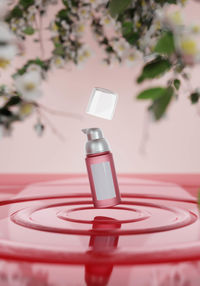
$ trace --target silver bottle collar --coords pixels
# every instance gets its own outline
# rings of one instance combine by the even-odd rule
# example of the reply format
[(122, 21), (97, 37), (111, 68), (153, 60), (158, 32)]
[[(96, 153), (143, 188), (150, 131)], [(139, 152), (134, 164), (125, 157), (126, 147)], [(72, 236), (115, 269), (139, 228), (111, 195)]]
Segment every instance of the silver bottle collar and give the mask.
[(87, 129), (82, 129), (82, 132), (87, 135), (87, 138), (88, 140), (86, 144), (86, 153), (87, 155), (91, 154), (95, 154), (102, 153), (108, 151), (110, 151), (109, 146), (105, 139), (103, 138), (103, 134), (100, 128), (89, 128)]

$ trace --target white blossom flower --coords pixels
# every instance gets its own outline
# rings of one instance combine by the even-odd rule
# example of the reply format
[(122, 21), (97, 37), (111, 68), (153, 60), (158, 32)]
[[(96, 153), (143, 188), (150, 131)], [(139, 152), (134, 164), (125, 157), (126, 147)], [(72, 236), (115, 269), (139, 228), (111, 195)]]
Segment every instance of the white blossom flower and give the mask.
[(83, 46), (82, 48), (78, 50), (78, 54), (77, 58), (79, 67), (89, 59), (87, 58), (90, 58), (92, 54), (91, 50), (86, 46)]
[(113, 48), (121, 58), (130, 47), (129, 43), (123, 38), (121, 38), (118, 40), (113, 41), (112, 46)]
[(41, 8), (43, 3), (43, 0), (35, 0), (35, 4), (33, 4), (37, 7)]
[[(27, 23), (24, 18), (20, 18), (20, 19), (13, 18), (12, 20), (11, 18), (10, 25), (11, 31), (14, 32), (17, 37), (22, 38), (23, 36), (24, 31), (27, 27)], [(30, 22), (31, 20), (26, 19)]]
[(35, 21), (35, 17), (37, 13), (37, 10), (35, 6), (30, 6), (28, 9), (27, 13), (25, 14), (26, 18), (28, 21), (28, 22), (32, 22), (32, 23)]
[(17, 30), (17, 28), (16, 19), (11, 19), (10, 23), (10, 27), (13, 32), (16, 32)]
[(51, 63), (54, 68), (54, 66), (58, 68), (63, 68), (65, 66), (65, 62), (63, 58), (59, 56), (54, 56), (52, 59)]
[[(148, 13), (149, 9), (149, 5), (152, 5), (150, 4), (148, 3), (143, 0), (142, 2), (141, 0), (142, 11), (142, 15), (146, 15)], [(154, 5), (156, 4), (154, 3), (153, 3)], [(150, 7), (154, 8), (152, 6)]]
[(131, 67), (137, 63), (142, 57), (141, 53), (137, 50), (134, 50), (132, 49), (128, 51), (126, 56), (125, 57), (125, 62), (127, 65), (127, 66)]
[(177, 25), (183, 25), (183, 16), (180, 11), (177, 11), (169, 14), (168, 12), (167, 17), (168, 19), (172, 24)]
[(10, 30), (8, 26), (5, 22), (0, 22), (0, 42), (10, 43), (11, 42), (15, 39), (15, 37), (11, 31)]
[(165, 28), (166, 26), (175, 31), (182, 29), (184, 24), (183, 17), (182, 13), (181, 12), (177, 10), (177, 11), (172, 12), (167, 9), (161, 9), (163, 10), (158, 10), (156, 11), (157, 19), (160, 20), (161, 23)]
[(198, 62), (199, 62), (200, 58), (200, 48), (198, 42), (192, 34), (181, 34), (183, 35), (178, 35), (180, 36), (176, 38), (176, 45), (177, 49), (181, 55), (183, 60), (185, 64), (189, 65), (193, 65)]
[(200, 26), (198, 25), (193, 25), (191, 28), (191, 32), (195, 34), (199, 34), (200, 32)]
[(114, 27), (115, 23), (115, 22), (113, 18), (108, 14), (104, 15), (101, 17), (100, 24), (104, 26), (109, 26), (113, 25)]
[(87, 0), (88, 3), (91, 4), (92, 8), (96, 9), (99, 5), (104, 4), (108, 3), (107, 2), (107, 0)]
[(62, 21), (61, 24), (65, 31), (65, 32), (64, 36), (62, 33), (62, 40), (66, 41), (67, 43), (69, 40), (70, 30), (70, 26), (66, 21)]
[(36, 14), (37, 12), (37, 10), (35, 6), (30, 6), (28, 9), (28, 13), (32, 15)]
[(3, 68), (7, 67), (15, 56), (17, 52), (17, 48), (15, 44), (15, 40), (14, 36), (8, 27), (5, 23), (0, 23), (0, 67)]
[(32, 114), (34, 110), (34, 105), (30, 103), (24, 103), (20, 105), (19, 110), (19, 115), (21, 119), (23, 119), (28, 116)]
[(52, 37), (57, 37), (59, 35), (57, 23), (56, 25), (55, 21), (52, 21), (49, 26), (49, 29), (51, 32)]
[(66, 30), (69, 30), (70, 28), (70, 26), (66, 21), (62, 20), (61, 23), (62, 27)]
[(153, 50), (157, 42), (157, 38), (155, 37), (156, 31), (160, 29), (161, 25), (161, 23), (159, 19), (157, 18), (155, 18), (150, 28), (145, 30), (143, 35), (142, 35), (138, 41), (140, 49), (147, 54), (152, 53)]
[(115, 21), (114, 30), (116, 34), (116, 35), (120, 36), (122, 31), (122, 26), (120, 22), (116, 22)]
[(39, 88), (39, 87), (41, 83), (41, 76), (39, 72), (37, 71), (29, 71), (25, 73), (26, 74), (16, 76), (15, 79), (15, 85), (17, 90), (20, 94), (25, 100), (30, 101), (34, 100), (41, 96), (41, 91)]
[(24, 19), (22, 18), (18, 20), (17, 19), (17, 23), (16, 21), (18, 27), (22, 29), (22, 30), (26, 28), (26, 23)]
[(164, 12), (159, 14), (160, 20), (164, 27), (168, 26), (169, 28), (173, 30), (175, 37), (174, 36), (176, 49), (178, 51), (181, 56), (184, 63), (188, 65), (193, 65), (200, 60), (200, 48), (198, 43), (198, 39), (195, 39), (195, 35), (198, 35), (200, 31), (199, 26), (185, 27), (184, 26), (183, 16), (180, 11), (175, 11), (171, 14), (169, 10), (165, 9), (164, 8)]
[(88, 19), (90, 15), (90, 7), (88, 6), (82, 6), (77, 12), (79, 16), (83, 19)]
[(84, 33), (86, 28), (86, 24), (83, 22), (79, 22), (73, 26), (74, 34), (73, 36), (83, 36), (83, 32)]
[(11, 62), (11, 61), (15, 56), (17, 52), (17, 50), (16, 46), (12, 45), (8, 45), (1, 47), (0, 45), (0, 68), (6, 68)]
[(37, 64), (32, 64), (28, 66), (27, 71), (28, 72), (35, 71), (41, 75), (42, 75), (42, 68)]

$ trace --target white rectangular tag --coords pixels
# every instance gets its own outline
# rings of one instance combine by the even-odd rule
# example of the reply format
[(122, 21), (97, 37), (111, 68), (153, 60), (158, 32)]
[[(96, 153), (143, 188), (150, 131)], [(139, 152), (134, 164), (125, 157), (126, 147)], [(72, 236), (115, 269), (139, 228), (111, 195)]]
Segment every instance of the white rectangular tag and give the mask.
[(92, 174), (95, 187), (97, 200), (111, 199), (112, 198), (116, 197), (114, 184), (113, 180), (112, 173), (110, 165), (110, 162), (106, 161), (108, 162), (104, 162), (93, 164), (91, 166)]

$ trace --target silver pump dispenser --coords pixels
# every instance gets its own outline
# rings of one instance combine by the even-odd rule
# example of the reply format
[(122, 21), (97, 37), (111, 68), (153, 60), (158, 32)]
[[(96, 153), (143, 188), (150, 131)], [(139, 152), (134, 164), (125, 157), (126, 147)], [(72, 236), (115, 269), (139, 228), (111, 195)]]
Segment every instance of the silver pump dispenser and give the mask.
[(88, 140), (86, 144), (86, 154), (93, 154), (100, 153), (108, 151), (110, 151), (109, 146), (105, 139), (103, 138), (103, 134), (100, 128), (89, 128), (87, 129), (82, 129), (82, 132), (87, 135), (87, 138)]

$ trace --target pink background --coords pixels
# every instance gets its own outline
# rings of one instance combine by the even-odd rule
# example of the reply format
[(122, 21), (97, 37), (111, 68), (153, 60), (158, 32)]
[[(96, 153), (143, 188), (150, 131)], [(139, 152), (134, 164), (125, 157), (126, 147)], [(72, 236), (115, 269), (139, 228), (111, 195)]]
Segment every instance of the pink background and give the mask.
[[(146, 152), (141, 153), (141, 143), (145, 120), (147, 103), (136, 101), (135, 97), (142, 86), (135, 85), (135, 79), (139, 73), (141, 66), (138, 62), (133, 68), (116, 65), (110, 68), (104, 66), (101, 62), (101, 52), (92, 38), (90, 32), (87, 33), (87, 42), (94, 51), (93, 57), (85, 64), (84, 68), (69, 67), (63, 70), (55, 70), (49, 73), (48, 79), (43, 85), (44, 97), (39, 101), (49, 107), (59, 110), (77, 113), (83, 116), (83, 120), (77, 120), (70, 118), (65, 118), (48, 115), (49, 119), (65, 137), (65, 143), (59, 140), (48, 127), (43, 137), (38, 139), (32, 128), (36, 120), (34, 115), (25, 122), (17, 124), (12, 137), (0, 140), (0, 172), (36, 173), (40, 172), (49, 173), (79, 173), (86, 172), (84, 157), (84, 147), (86, 140), (80, 129), (89, 127), (101, 127), (109, 142), (113, 152), (117, 171), (121, 173), (164, 173), (181, 172), (194, 173), (200, 171), (200, 116), (198, 112), (199, 107), (191, 105), (188, 99), (187, 85), (183, 87), (179, 99), (172, 104), (166, 118), (159, 123), (149, 122), (149, 137), (146, 143)], [(91, 91), (96, 86), (111, 89), (119, 94), (119, 99), (113, 120), (109, 121), (86, 115), (85, 111)], [(200, 24), (199, 18), (200, 4), (189, 0), (185, 13), (187, 21)], [(200, 86), (199, 77), (200, 68), (193, 68), (191, 83), (193, 87)], [(29, 39), (29, 50), (23, 61), (30, 56), (33, 57), (37, 55), (37, 46), (32, 44)], [(3, 73), (0, 82), (8, 81), (8, 75), (12, 69)], [(52, 47), (45, 41), (46, 56)], [(13, 65), (22, 66), (22, 60), (17, 60)], [(43, 38), (49, 38), (46, 33)]]

